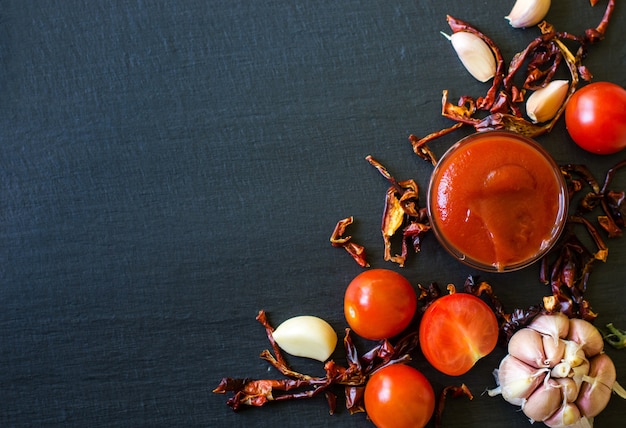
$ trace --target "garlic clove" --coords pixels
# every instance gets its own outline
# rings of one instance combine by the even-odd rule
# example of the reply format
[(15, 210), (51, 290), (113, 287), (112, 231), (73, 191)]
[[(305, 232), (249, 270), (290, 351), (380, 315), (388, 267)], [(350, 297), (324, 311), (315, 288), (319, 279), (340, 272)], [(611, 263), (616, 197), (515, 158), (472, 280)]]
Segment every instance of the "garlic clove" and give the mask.
[(580, 387), (573, 379), (568, 377), (569, 378), (561, 378), (555, 379), (559, 385), (561, 389), (564, 401), (569, 403), (573, 402), (577, 399), (579, 392)]
[[(579, 394), (575, 403), (585, 417), (592, 418), (598, 415), (607, 405), (611, 397), (616, 378), (616, 372), (615, 367), (611, 359), (605, 354), (600, 354), (591, 359), (587, 375), (583, 374)], [(575, 382), (577, 377), (574, 377)]]
[(338, 338), (336, 332), (327, 322), (320, 318), (313, 316), (296, 316), (285, 321), (281, 324), (273, 331), (272, 336), (280, 348), (291, 355), (325, 361), (329, 358), (336, 346)]
[(554, 80), (544, 87), (537, 90), (528, 97), (526, 104), (526, 111), (529, 118), (535, 123), (546, 122), (554, 117), (565, 100), (569, 89), (569, 82), (566, 80)]
[(579, 394), (576, 404), (583, 415), (589, 418), (593, 418), (603, 411), (610, 399), (612, 391), (606, 385), (600, 384), (592, 385), (584, 383)]
[(536, 368), (540, 368), (547, 367), (546, 360), (546, 356), (544, 352), (543, 341), (542, 335), (536, 331), (528, 328), (524, 328), (518, 331), (509, 339), (508, 350), (509, 354), (529, 365)]
[(517, 0), (509, 14), (505, 17), (513, 28), (525, 28), (533, 26), (542, 21), (549, 11), (551, 4), (551, 0)]
[(488, 393), (491, 397), (500, 394), (508, 402), (515, 405), (522, 406), (533, 391), (544, 381), (549, 370), (547, 369), (538, 369), (530, 366), (509, 354), (504, 357), (495, 373), (497, 382), (499, 387), (493, 390), (489, 390)]
[(580, 319), (572, 318), (574, 319), (570, 319), (570, 326), (568, 334), (568, 339), (582, 345), (582, 349), (587, 357), (592, 357), (602, 352), (604, 345), (604, 341), (602, 336), (595, 326), (587, 321)]
[(572, 369), (568, 362), (561, 362), (553, 367), (551, 371), (551, 377), (554, 378), (568, 378), (572, 372)]
[(573, 375), (571, 378), (575, 383), (579, 390), (583, 382), (583, 379), (589, 374), (590, 364), (588, 360), (584, 360), (582, 364), (578, 365), (579, 366), (572, 367), (572, 371)]
[(544, 353), (546, 358), (544, 362), (547, 367), (553, 367), (561, 362), (564, 356), (566, 346), (565, 341), (560, 339), (556, 343), (551, 336), (543, 335), (542, 337)]
[(579, 427), (581, 428), (586, 427), (592, 428), (588, 421), (586, 425), (581, 420), (581, 415), (580, 411), (576, 405), (569, 402), (565, 402), (558, 411), (544, 422), (545, 425), (552, 428)]
[(522, 410), (527, 417), (534, 421), (544, 421), (556, 413), (561, 406), (563, 401), (560, 386), (554, 379), (549, 379), (537, 387), (537, 388), (529, 397), (522, 408)]
[(555, 344), (559, 343), (560, 338), (564, 338), (567, 336), (569, 329), (569, 318), (561, 312), (558, 312), (553, 314), (545, 314), (535, 317), (528, 327), (544, 335), (546, 335), (552, 338)]
[(605, 354), (600, 354), (590, 360), (590, 366), (588, 374), (588, 378), (593, 378), (594, 382), (602, 383), (611, 389), (616, 380), (616, 369), (610, 357)]
[(565, 340), (565, 350), (564, 354), (563, 361), (566, 362), (573, 368), (577, 367), (587, 361), (586, 356), (581, 344), (578, 343), (572, 340)]
[(460, 60), (466, 69), (473, 77), (482, 82), (485, 82), (494, 77), (496, 70), (496, 63), (495, 58), (491, 49), (484, 40), (472, 33), (464, 31), (459, 31), (450, 36), (442, 32), (441, 34), (448, 39), (451, 43)]

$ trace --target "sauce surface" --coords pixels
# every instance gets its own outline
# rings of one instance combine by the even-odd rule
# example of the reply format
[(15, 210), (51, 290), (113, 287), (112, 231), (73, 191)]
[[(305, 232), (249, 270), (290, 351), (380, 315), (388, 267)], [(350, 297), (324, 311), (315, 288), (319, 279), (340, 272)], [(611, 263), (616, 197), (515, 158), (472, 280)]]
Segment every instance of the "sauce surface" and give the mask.
[(460, 257), (469, 257), (475, 261), (502, 271), (508, 266), (519, 264), (534, 258), (548, 246), (561, 229), (565, 207), (565, 198), (560, 174), (543, 154), (530, 144), (513, 135), (497, 132), (475, 137), (462, 143), (457, 150), (449, 152), (442, 158), (432, 179), (430, 194), (431, 219), (438, 234), (460, 253)]

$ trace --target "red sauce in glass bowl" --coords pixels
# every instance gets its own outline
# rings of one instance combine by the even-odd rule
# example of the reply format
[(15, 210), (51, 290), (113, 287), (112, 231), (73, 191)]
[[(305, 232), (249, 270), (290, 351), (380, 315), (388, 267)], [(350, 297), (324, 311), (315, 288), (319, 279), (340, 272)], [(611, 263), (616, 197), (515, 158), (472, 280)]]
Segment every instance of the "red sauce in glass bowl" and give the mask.
[(558, 239), (567, 218), (567, 188), (560, 170), (548, 153), (534, 141), (514, 133), (502, 131), (490, 131), (470, 135), (452, 146), (441, 158), (432, 174), (428, 194), (428, 211), (432, 228), (441, 244), (452, 254), (465, 263), (483, 270), (501, 272), (515, 270), (529, 265), (546, 253)]

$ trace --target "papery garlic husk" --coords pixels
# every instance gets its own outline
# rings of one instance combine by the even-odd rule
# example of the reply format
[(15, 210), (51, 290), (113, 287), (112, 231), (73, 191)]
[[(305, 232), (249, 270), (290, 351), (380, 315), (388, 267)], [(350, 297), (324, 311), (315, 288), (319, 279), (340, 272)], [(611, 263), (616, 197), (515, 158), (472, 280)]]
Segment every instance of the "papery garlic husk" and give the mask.
[(475, 78), (481, 82), (485, 82), (494, 77), (496, 70), (496, 61), (493, 52), (486, 42), (476, 35), (472, 33), (464, 31), (459, 31), (450, 36), (442, 32), (441, 34), (450, 41), (460, 60), (469, 73)]
[(326, 361), (335, 349), (338, 339), (337, 335), (333, 328), (325, 321), (319, 317), (305, 315), (291, 318), (283, 322), (273, 331), (272, 336), (279, 347), (289, 354), (296, 356), (309, 358), (321, 361)]
[(548, 121), (554, 117), (564, 102), (569, 90), (569, 82), (566, 80), (554, 80), (547, 84), (546, 86), (535, 91), (529, 96), (526, 102), (526, 111), (529, 118), (535, 123), (540, 123)]
[(505, 17), (513, 28), (525, 28), (533, 26), (541, 22), (547, 14), (551, 5), (551, 0), (517, 0), (509, 14)]

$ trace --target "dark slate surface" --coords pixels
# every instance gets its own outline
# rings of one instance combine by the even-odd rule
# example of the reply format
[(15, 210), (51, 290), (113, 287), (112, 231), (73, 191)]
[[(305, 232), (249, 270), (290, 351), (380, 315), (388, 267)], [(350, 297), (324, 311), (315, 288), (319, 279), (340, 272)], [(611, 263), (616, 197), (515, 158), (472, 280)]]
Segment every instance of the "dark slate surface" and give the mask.
[[(35, 1), (7, 0), (0, 7), (0, 369), (0, 425), (10, 427), (45, 426), (105, 427), (172, 426), (286, 427), (371, 426), (363, 414), (351, 416), (344, 410), (330, 417), (323, 398), (234, 413), (225, 404), (225, 397), (211, 393), (222, 376), (276, 377), (257, 356), (267, 345), (263, 330), (254, 319), (258, 309), (267, 309), (274, 324), (299, 313), (323, 316), (341, 333), (346, 325), (341, 310), (344, 286), (361, 270), (343, 251), (330, 247), (328, 239), (337, 219), (353, 214), (358, 221), (350, 231), (368, 249), (372, 266), (398, 269), (382, 260), (382, 243), (378, 231), (386, 183), (363, 159), (372, 153), (400, 179), (413, 178), (425, 188), (431, 167), (413, 155), (406, 137), (411, 133), (422, 135), (450, 124), (439, 115), (441, 90), (448, 88), (452, 97), (483, 94), (485, 87), (467, 76), (440, 31), (447, 31), (446, 13), (474, 23), (498, 42), (508, 60), (538, 33), (511, 29), (503, 18), (513, 1), (264, 1)], [(460, 380), (439, 375), (419, 357), (413, 363), (428, 375), (436, 390), (463, 381), (475, 392), (475, 400), (449, 402), (445, 427), (528, 427), (525, 417), (500, 399), (480, 394), (493, 385), (491, 372), (505, 352), (499, 348)], [(626, 326), (624, 289), (626, 241), (611, 241), (609, 262), (596, 268), (588, 295), (602, 322)], [(618, 3), (606, 40), (592, 49), (586, 61), (596, 78), (625, 85), (624, 4)], [(429, 235), (422, 254), (411, 257), (403, 273), (414, 283), (461, 283), (473, 271), (450, 259)], [(538, 283), (536, 266), (517, 273), (481, 276), (490, 281), (508, 308), (537, 303), (548, 291)], [(559, 162), (587, 163), (598, 176), (623, 156), (598, 157), (584, 153), (572, 144), (561, 121), (552, 134), (539, 138)], [(600, 20), (606, 1), (592, 9), (585, 0), (555, 1), (548, 18), (562, 30), (578, 33)], [(616, 427), (623, 419), (623, 404), (616, 397), (595, 423), (597, 428)], [(626, 385), (626, 353), (609, 350), (618, 368), (618, 379)], [(320, 365), (292, 359), (295, 368), (319, 375)], [(434, 148), (439, 153), (468, 130), (442, 139)], [(616, 183), (626, 188), (626, 176), (620, 174)]]

